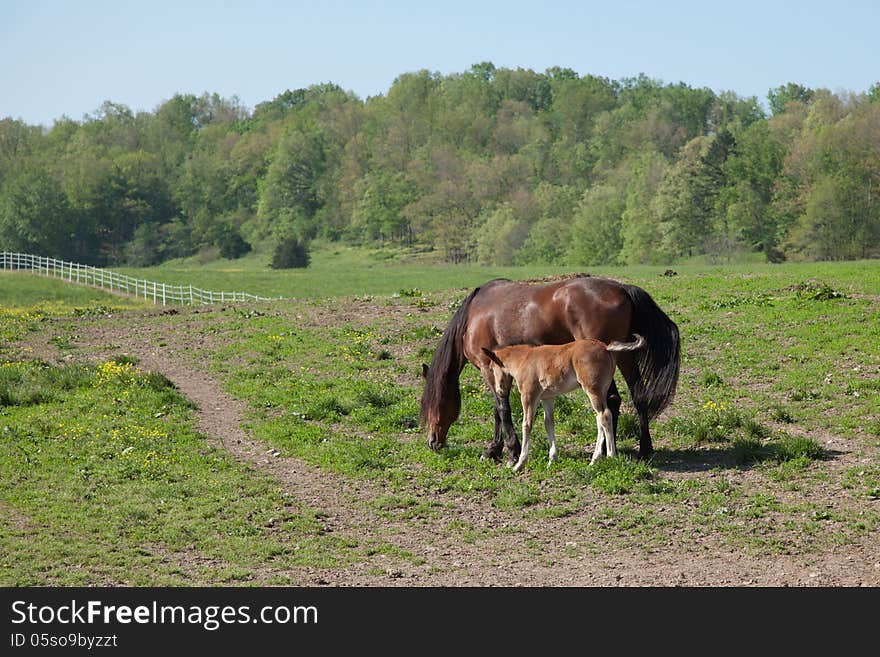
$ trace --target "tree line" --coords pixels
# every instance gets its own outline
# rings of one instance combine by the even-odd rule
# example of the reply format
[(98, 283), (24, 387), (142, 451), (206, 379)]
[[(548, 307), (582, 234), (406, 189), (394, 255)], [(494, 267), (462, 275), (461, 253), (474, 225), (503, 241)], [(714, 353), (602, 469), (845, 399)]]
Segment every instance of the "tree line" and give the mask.
[(248, 111), (237, 98), (178, 94), (147, 113), (109, 102), (79, 122), (63, 116), (48, 129), (8, 118), (0, 120), (0, 247), (90, 263), (146, 265), (197, 253), (231, 258), (319, 238), (357, 243), (407, 243), (438, 250), (450, 262), (577, 265), (669, 263), (695, 257), (737, 258), (756, 253), (770, 261), (850, 259), (880, 257), (880, 84), (863, 93), (837, 93), (790, 83), (768, 91), (768, 112), (756, 98), (658, 81), (643, 75), (616, 81), (555, 67), (541, 73), (480, 63), (463, 73), (442, 75), (424, 70), (400, 75), (385, 94), (363, 99), (330, 83), (287, 92)]

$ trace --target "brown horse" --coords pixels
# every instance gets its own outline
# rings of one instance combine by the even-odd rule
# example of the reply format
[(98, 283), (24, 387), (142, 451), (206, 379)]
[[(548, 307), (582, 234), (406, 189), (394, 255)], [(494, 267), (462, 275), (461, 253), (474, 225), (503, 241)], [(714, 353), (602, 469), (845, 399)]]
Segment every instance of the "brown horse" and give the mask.
[(593, 339), (576, 340), (562, 345), (510, 345), (494, 352), (484, 348), (484, 352), (492, 360), (496, 385), (504, 375), (512, 375), (520, 392), (523, 412), (521, 453), (512, 471), (519, 471), (528, 460), (530, 448), (530, 436), (538, 405), (543, 405), (544, 420), (549, 446), (549, 460), (551, 464), (556, 460), (557, 452), (555, 440), (554, 403), (556, 397), (581, 387), (585, 391), (596, 414), (597, 436), (591, 464), (600, 458), (604, 447), (610, 457), (616, 456), (616, 437), (611, 410), (606, 403), (616, 364), (615, 353), (643, 350), (648, 342), (636, 333), (634, 341), (629, 343), (613, 342), (609, 344)]
[[(515, 344), (563, 344), (577, 339), (594, 338), (606, 343), (625, 340), (635, 332), (645, 337), (648, 346), (642, 351), (620, 353), (617, 365), (627, 383), (640, 423), (640, 457), (647, 460), (653, 451), (648, 421), (658, 415), (672, 400), (677, 384), (680, 361), (680, 340), (677, 326), (642, 288), (599, 277), (576, 276), (560, 281), (537, 285), (501, 279), (492, 280), (472, 292), (453, 315), (428, 366), (422, 366), (425, 382), (420, 411), (422, 425), (427, 428), (429, 446), (436, 450), (444, 446), (449, 428), (458, 417), (461, 405), (459, 375), (468, 361), (478, 368), (495, 399), (495, 434), (483, 456), (501, 461), (503, 446), (507, 449), (509, 462), (515, 463), (520, 453), (520, 444), (512, 422), (509, 396), (512, 380), (508, 374), (496, 381), (491, 359), (483, 352)], [(615, 431), (621, 402), (616, 385), (612, 381), (607, 402), (612, 412)]]

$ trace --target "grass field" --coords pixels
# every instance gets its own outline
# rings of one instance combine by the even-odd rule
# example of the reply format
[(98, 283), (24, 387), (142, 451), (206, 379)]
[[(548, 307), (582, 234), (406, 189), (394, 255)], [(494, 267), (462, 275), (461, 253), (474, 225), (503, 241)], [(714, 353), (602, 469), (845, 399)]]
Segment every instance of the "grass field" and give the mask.
[[(203, 264), (195, 257), (171, 261), (160, 266), (147, 268), (118, 268), (121, 272), (140, 278), (178, 285), (191, 285), (217, 291), (244, 291), (266, 297), (305, 298), (323, 298), (366, 294), (389, 295), (404, 290), (438, 291), (459, 288), (471, 288), (497, 277), (524, 279), (583, 271), (577, 268), (557, 266), (522, 266), (494, 267), (473, 265), (455, 266), (442, 261), (438, 254), (400, 247), (396, 248), (369, 249), (317, 242), (313, 245), (311, 265), (306, 269), (270, 270), (267, 256), (253, 254), (234, 260), (218, 260)], [(602, 268), (591, 273), (615, 276), (660, 273), (666, 268), (654, 267)]]
[[(159, 375), (139, 371), (123, 340), (115, 342), (116, 360), (100, 358), (87, 337), (92, 324), (155, 331), (158, 345), (192, 368), (205, 371), (248, 407), (245, 429), (284, 456), (293, 456), (333, 475), (378, 486), (384, 493), (361, 502), (361, 512), (389, 521), (440, 526), (442, 534), (477, 543), (500, 535), (469, 517), (448, 517), (450, 498), (463, 497), (511, 518), (514, 533), (533, 523), (564, 519), (619, 549), (650, 550), (687, 540), (714, 540), (754, 556), (822, 552), (878, 531), (880, 488), (880, 266), (879, 262), (676, 267), (677, 276), (663, 276), (665, 267), (595, 271), (644, 287), (680, 326), (684, 355), (676, 402), (652, 427), (657, 451), (650, 464), (631, 460), (636, 446), (633, 416), (625, 415), (620, 426), (621, 457), (589, 465), (595, 425), (582, 394), (569, 394), (556, 406), (560, 461), (548, 468), (543, 427), (536, 426), (532, 459), (520, 476), (478, 458), (491, 435), (492, 401), (472, 367), (462, 377), (463, 410), (442, 453), (429, 451), (417, 422), (421, 362), (428, 362), (453, 309), (470, 288), (494, 276), (530, 278), (562, 270), (519, 269), (491, 270), (380, 260), (375, 254), (326, 250), (315, 255), (314, 267), (300, 272), (263, 272), (255, 260), (204, 267), (183, 263), (129, 273), (159, 281), (296, 298), (283, 302), (203, 308), (195, 315), (145, 314), (140, 303), (25, 275), (0, 275), (0, 360), (0, 516), (2, 523), (0, 583), (295, 583), (295, 567), (339, 568), (392, 552), (418, 562), (387, 542), (327, 535), (320, 530), (321, 510), (293, 502), (276, 483), (208, 445), (195, 429), (195, 410)], [(40, 363), (21, 350), (39, 335), (70, 362)]]

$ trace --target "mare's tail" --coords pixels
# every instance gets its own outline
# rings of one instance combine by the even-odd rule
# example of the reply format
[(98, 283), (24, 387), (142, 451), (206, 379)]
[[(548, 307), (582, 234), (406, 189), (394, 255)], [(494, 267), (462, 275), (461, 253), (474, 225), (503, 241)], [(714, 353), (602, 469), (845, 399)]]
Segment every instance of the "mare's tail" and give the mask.
[(630, 328), (632, 333), (643, 336), (648, 345), (635, 356), (639, 379), (631, 388), (632, 399), (636, 409), (647, 413), (648, 418), (653, 418), (660, 414), (672, 400), (676, 390), (680, 366), (680, 337), (678, 327), (659, 307), (647, 292), (641, 288), (633, 285), (622, 285), (623, 289), (630, 299), (633, 307), (632, 321)]

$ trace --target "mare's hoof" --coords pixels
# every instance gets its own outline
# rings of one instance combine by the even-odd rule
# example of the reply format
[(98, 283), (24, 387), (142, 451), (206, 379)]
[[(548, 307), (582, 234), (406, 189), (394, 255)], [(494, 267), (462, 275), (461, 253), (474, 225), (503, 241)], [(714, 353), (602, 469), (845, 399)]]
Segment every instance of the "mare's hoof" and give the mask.
[(501, 454), (493, 452), (487, 449), (483, 453), (480, 458), (480, 460), (491, 460), (496, 463), (500, 463), (501, 459)]

